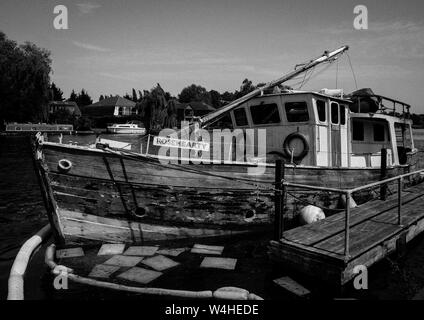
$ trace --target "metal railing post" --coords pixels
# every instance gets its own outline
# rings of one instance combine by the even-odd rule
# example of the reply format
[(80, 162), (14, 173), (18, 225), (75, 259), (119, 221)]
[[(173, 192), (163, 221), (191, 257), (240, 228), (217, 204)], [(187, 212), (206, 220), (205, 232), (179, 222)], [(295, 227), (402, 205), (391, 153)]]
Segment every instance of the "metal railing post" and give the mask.
[(403, 178), (401, 175), (398, 180), (398, 225), (402, 225), (402, 219), (401, 215), (402, 205), (402, 192)]
[(349, 240), (350, 232), (350, 198), (351, 194), (350, 192), (346, 192), (345, 194), (346, 198), (345, 220), (345, 252), (344, 252), (346, 262), (349, 258), (349, 252), (350, 238)]
[(281, 228), (282, 224), (282, 198), (283, 200), (282, 188), (284, 187), (282, 183), (283, 175), (283, 164), (282, 160), (278, 159), (275, 164), (275, 196), (274, 194), (275, 199), (274, 226), (274, 240), (279, 241), (282, 236), (282, 232)]

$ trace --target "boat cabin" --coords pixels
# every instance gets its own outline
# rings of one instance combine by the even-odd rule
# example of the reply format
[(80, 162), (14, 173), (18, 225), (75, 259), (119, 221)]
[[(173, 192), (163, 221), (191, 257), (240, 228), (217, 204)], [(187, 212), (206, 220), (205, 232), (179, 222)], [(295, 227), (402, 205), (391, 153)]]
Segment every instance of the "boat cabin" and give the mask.
[(275, 158), (282, 157), (289, 163), (305, 166), (332, 167), (353, 167), (364, 168), (381, 167), (381, 149), (387, 149), (387, 166), (407, 165), (407, 156), (415, 150), (412, 135), (411, 122), (408, 118), (409, 113), (404, 112), (400, 114), (396, 113), (396, 107), (388, 109), (382, 105), (383, 98), (402, 105), (402, 109), (409, 108), (406, 104), (379, 96), (380, 109), (369, 112), (351, 112), (356, 108), (353, 100), (316, 92), (296, 91), (289, 91), (281, 93), (260, 95), (244, 103), (223, 115), (206, 127), (209, 130), (217, 128), (240, 129), (255, 129), (255, 138), (258, 129), (266, 129), (266, 162), (274, 162)]

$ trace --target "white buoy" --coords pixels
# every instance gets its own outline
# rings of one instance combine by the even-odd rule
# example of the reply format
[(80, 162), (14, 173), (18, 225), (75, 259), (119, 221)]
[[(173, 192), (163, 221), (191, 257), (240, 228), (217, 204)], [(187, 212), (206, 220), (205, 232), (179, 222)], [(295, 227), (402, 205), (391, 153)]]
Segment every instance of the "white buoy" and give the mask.
[(309, 206), (306, 206), (300, 210), (300, 223), (304, 225), (305, 224), (310, 224), (320, 220), (325, 219), (325, 215), (322, 209), (312, 205), (307, 205)]

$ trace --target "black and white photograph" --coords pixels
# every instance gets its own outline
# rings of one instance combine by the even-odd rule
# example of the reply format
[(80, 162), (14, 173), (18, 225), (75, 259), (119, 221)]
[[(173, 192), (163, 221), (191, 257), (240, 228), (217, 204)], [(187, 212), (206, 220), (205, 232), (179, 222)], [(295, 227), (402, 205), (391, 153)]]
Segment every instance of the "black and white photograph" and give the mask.
[(149, 319), (224, 318), (244, 317), (267, 318), (265, 309), (282, 310), (294, 303), (353, 301), (424, 300), (424, 5), (423, 1), (343, 0), (310, 1), (302, 0), (0, 0), (0, 300), (75, 301), (128, 301), (155, 312)]

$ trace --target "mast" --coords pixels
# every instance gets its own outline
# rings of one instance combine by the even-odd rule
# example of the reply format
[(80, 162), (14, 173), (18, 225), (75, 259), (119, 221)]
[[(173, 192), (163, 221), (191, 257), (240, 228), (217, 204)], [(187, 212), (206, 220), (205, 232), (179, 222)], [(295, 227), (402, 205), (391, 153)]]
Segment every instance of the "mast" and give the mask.
[(319, 57), (303, 65), (297, 69), (286, 75), (276, 80), (274, 80), (261, 87), (260, 87), (216, 111), (213, 112), (206, 115), (199, 120), (202, 125), (206, 123), (235, 108), (241, 104), (244, 103), (260, 94), (263, 91), (273, 87), (281, 84), (299, 75), (320, 64), (330, 60), (334, 58), (348, 50), (350, 48), (347, 46), (343, 46), (331, 52), (326, 51)]

